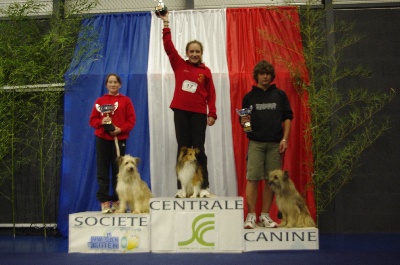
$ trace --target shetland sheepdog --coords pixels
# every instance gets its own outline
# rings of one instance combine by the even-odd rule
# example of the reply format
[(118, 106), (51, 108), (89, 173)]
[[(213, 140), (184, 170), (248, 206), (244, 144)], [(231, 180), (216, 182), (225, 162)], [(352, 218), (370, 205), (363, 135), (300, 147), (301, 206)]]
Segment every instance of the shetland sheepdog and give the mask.
[(181, 147), (176, 166), (176, 170), (177, 176), (182, 186), (182, 191), (179, 197), (184, 198), (189, 198), (187, 197), (194, 198), (199, 197), (201, 189), (201, 185), (203, 181), (203, 178), (201, 166), (197, 160), (196, 155), (200, 152), (198, 148), (194, 148)]

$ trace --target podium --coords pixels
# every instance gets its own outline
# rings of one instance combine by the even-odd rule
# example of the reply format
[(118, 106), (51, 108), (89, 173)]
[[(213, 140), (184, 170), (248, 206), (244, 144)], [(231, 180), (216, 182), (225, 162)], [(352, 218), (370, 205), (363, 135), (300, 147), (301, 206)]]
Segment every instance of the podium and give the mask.
[(92, 253), (123, 253), (146, 252), (150, 252), (150, 245), (149, 236), (150, 230), (149, 226), (150, 222), (150, 214), (133, 214), (129, 213), (121, 214), (104, 214), (100, 212), (83, 212), (69, 215), (69, 252)]
[(117, 214), (104, 214), (100, 212), (86, 212), (69, 214), (69, 252), (92, 253), (132, 253), (145, 252), (174, 253), (232, 253), (252, 251), (285, 250), (314, 250), (319, 249), (319, 237), (317, 228), (271, 228), (257, 227), (253, 229), (243, 229), (244, 218), (243, 213), (243, 197), (217, 197), (213, 198), (151, 198), (150, 203), (150, 214), (135, 214), (131, 213)]
[(241, 252), (244, 250), (243, 235), (243, 197), (219, 197), (217, 198), (195, 198), (191, 199), (161, 198), (153, 198), (150, 202), (151, 224), (151, 250), (154, 252)]
[(306, 228), (266, 228), (257, 226), (255, 229), (245, 229), (244, 232), (243, 237), (245, 244), (245, 252), (252, 251), (279, 250), (319, 250), (319, 238), (318, 229), (310, 227)]

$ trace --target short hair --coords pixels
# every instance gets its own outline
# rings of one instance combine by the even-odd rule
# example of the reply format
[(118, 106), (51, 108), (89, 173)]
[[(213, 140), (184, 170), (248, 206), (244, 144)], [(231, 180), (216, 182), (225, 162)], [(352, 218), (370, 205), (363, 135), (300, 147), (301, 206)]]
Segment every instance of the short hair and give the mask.
[(106, 85), (108, 82), (109, 77), (114, 76), (115, 76), (118, 82), (118, 83), (122, 85), (122, 83), (121, 79), (118, 75), (114, 73), (111, 73), (107, 75), (105, 82)]
[(255, 65), (253, 72), (253, 78), (258, 84), (258, 74), (271, 74), (271, 83), (275, 78), (275, 71), (273, 65), (266, 61), (267, 60), (262, 60)]

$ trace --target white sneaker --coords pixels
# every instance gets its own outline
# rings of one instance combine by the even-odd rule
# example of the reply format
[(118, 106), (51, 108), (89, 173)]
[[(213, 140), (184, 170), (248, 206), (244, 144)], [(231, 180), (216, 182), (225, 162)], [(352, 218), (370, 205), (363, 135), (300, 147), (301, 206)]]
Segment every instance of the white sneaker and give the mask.
[(262, 214), (261, 216), (260, 214), (259, 220), (260, 218), (260, 222), (259, 225), (267, 228), (277, 228), (278, 226), (278, 224), (271, 219), (269, 215), (270, 214)]
[(120, 205), (119, 201), (114, 201), (112, 202), (111, 211), (114, 212), (115, 212), (119, 210), (120, 206)]
[(108, 202), (105, 202), (101, 203), (101, 209), (102, 213), (112, 213), (111, 207), (110, 206), (110, 202), (106, 201)]
[(175, 197), (176, 198), (184, 198), (182, 189), (180, 189), (176, 192)]
[(200, 193), (200, 198), (210, 198), (211, 196), (210, 191), (209, 193), (209, 188), (205, 189), (202, 189)]
[(244, 224), (244, 228), (247, 229), (254, 229), (256, 226), (256, 215), (254, 214), (248, 214), (246, 218), (246, 220)]

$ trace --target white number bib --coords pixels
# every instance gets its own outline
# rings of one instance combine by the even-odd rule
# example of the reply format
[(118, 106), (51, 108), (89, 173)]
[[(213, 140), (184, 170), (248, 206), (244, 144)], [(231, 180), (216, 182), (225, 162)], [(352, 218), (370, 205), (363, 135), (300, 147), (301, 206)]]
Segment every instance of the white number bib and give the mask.
[(190, 81), (186, 80), (183, 82), (182, 89), (183, 90), (191, 93), (195, 93), (197, 89), (197, 83)]

